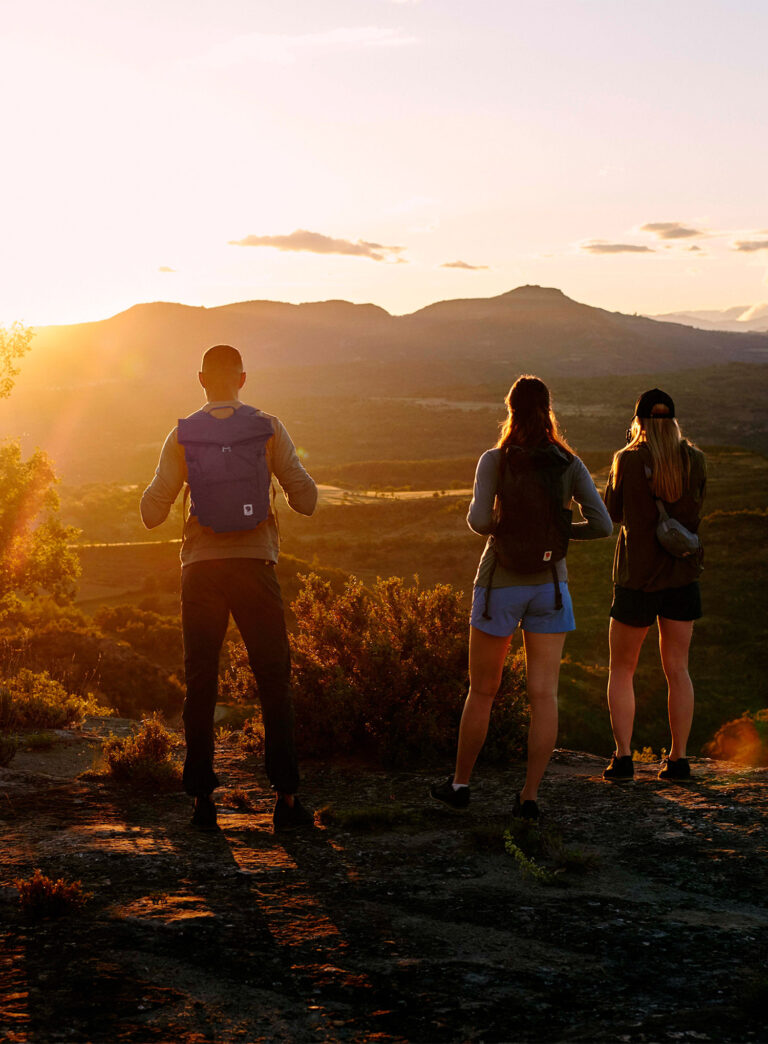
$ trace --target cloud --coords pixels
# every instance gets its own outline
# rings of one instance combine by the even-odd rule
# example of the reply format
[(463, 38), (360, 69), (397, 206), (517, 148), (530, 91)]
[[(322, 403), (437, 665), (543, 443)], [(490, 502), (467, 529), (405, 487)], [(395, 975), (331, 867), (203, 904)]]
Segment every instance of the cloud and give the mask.
[(375, 242), (359, 241), (355, 243), (348, 240), (334, 238), (305, 230), (297, 230), (287, 235), (266, 236), (248, 235), (242, 239), (229, 241), (230, 245), (253, 247), (272, 247), (282, 251), (308, 252), (320, 254), (336, 254), (365, 257), (378, 261), (396, 261), (401, 264), (406, 259), (396, 256), (406, 248), (402, 246), (386, 246)]
[(764, 250), (768, 250), (768, 240), (739, 240), (732, 245), (732, 249), (738, 252), (745, 252), (749, 253)]
[(700, 231), (686, 226), (678, 222), (655, 222), (642, 225), (639, 231), (651, 233), (662, 239), (678, 239), (696, 237), (706, 234)]
[(405, 34), (399, 29), (374, 26), (342, 27), (321, 32), (298, 34), (278, 34), (252, 33), (233, 38), (215, 47), (201, 57), (196, 64), (219, 69), (251, 61), (279, 64), (292, 64), (303, 54), (310, 52), (357, 49), (402, 47), (416, 43), (416, 38)]
[(594, 254), (642, 253), (650, 253), (655, 252), (652, 248), (643, 245), (616, 243), (607, 243), (600, 241), (594, 241), (582, 244), (581, 249)]
[(456, 261), (444, 263), (439, 266), (443, 268), (459, 269), (473, 271), (486, 270), (490, 267), (486, 265), (473, 265), (461, 260), (456, 260)]
[(158, 268), (158, 272), (163, 273), (173, 273), (177, 271), (172, 267), (163, 265)]

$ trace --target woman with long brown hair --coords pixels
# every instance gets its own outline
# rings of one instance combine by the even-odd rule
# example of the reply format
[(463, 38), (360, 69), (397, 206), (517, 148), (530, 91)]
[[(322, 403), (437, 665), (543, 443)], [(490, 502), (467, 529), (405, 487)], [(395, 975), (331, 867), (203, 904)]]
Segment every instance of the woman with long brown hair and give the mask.
[[(469, 780), (486, 737), (492, 704), (498, 690), (511, 637), (518, 625), (522, 625), (530, 717), (526, 780), (514, 803), (513, 816), (538, 820), (538, 788), (556, 742), (558, 717), (557, 694), (561, 658), (566, 633), (575, 628), (565, 560), (568, 539), (587, 539), (609, 536), (613, 526), (588, 471), (560, 434), (547, 386), (536, 376), (521, 375), (505, 398), (508, 414), (496, 446), (483, 454), (478, 462), (468, 522), (473, 532), (489, 536), (475, 578), (469, 645), (469, 689), (460, 724), (455, 774), (430, 788), (433, 797), (454, 808), (467, 808), (470, 797)], [(569, 505), (575, 500), (580, 506), (584, 521), (573, 524)]]
[(602, 776), (617, 783), (634, 778), (631, 744), (635, 707), (633, 680), (642, 644), (652, 623), (657, 622), (661, 660), (667, 682), (671, 748), (659, 771), (660, 780), (683, 781), (691, 778), (686, 746), (693, 718), (694, 692), (687, 665), (694, 621), (702, 615), (699, 583), (701, 548), (678, 558), (663, 547), (656, 534), (660, 516), (659, 502), (667, 513), (694, 534), (698, 531), (706, 483), (705, 455), (682, 436), (671, 397), (656, 387), (639, 396), (626, 447), (615, 454), (604, 499), (613, 520), (621, 525), (613, 565), (614, 598), (610, 613), (610, 661), (608, 700), (616, 749)]

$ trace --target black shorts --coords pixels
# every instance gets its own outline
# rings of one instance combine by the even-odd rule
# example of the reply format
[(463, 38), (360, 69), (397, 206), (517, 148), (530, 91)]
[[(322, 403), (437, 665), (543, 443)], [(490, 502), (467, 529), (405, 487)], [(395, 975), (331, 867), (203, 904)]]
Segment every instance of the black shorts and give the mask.
[(687, 585), (654, 592), (648, 592), (615, 586), (613, 602), (609, 616), (626, 625), (636, 627), (648, 627), (659, 617), (680, 621), (690, 621), (698, 619), (702, 616), (702, 607), (699, 581), (695, 581)]

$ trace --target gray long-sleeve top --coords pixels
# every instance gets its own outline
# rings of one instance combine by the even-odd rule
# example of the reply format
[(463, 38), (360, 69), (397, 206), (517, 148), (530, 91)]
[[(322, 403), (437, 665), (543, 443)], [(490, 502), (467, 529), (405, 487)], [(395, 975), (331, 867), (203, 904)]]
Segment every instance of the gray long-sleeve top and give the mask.
[[(217, 533), (199, 523), (196, 516), (190, 515), (185, 519), (181, 551), (182, 566), (205, 560), (228, 558), (253, 558), (276, 562), (279, 554), (279, 536), (275, 517), (271, 512), (269, 517), (254, 529), (227, 533)], [(317, 502), (318, 494), (315, 482), (303, 467), (288, 432), (276, 416), (264, 414), (272, 423), (273, 435), (266, 444), (266, 459), (270, 474), (277, 479), (292, 509), (302, 514), (312, 515)], [(177, 440), (177, 427), (166, 437), (154, 478), (142, 495), (140, 507), (142, 520), (147, 528), (153, 528), (164, 521), (187, 479), (187, 470), (184, 450)], [(222, 402), (209, 402), (203, 408), (208, 412), (225, 408), (237, 408), (242, 404), (237, 400)]]
[[(575, 454), (563, 474), (564, 507), (570, 507), (572, 500), (579, 505), (584, 521), (572, 523), (570, 537), (574, 540), (585, 540), (609, 537), (612, 533), (612, 521), (586, 467)], [(467, 517), (468, 526), (479, 535), (491, 535), (494, 526), (493, 509), (498, 486), (501, 451), (495, 448), (485, 452), (479, 460), (476, 471), (473, 494)], [(521, 574), (505, 568), (497, 562), (491, 581), (491, 587), (525, 586), (553, 582), (550, 568), (536, 574)], [(486, 587), (496, 558), (493, 541), (488, 539), (475, 578), (475, 585)], [(566, 559), (562, 559), (556, 565), (558, 580), (564, 583), (567, 579)]]

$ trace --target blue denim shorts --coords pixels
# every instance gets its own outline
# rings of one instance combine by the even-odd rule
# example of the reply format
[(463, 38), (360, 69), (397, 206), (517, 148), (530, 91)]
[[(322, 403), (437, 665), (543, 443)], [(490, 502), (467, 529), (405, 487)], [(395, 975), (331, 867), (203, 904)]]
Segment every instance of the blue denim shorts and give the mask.
[(491, 589), (488, 612), (491, 619), (484, 618), (486, 599), (486, 587), (475, 586), (470, 622), (472, 626), (490, 635), (505, 637), (513, 633), (519, 624), (523, 630), (533, 633), (548, 634), (569, 632), (575, 630), (575, 621), (571, 599), (566, 582), (560, 582), (563, 606), (560, 610), (555, 610), (555, 589), (553, 583), (524, 586), (501, 587)]

